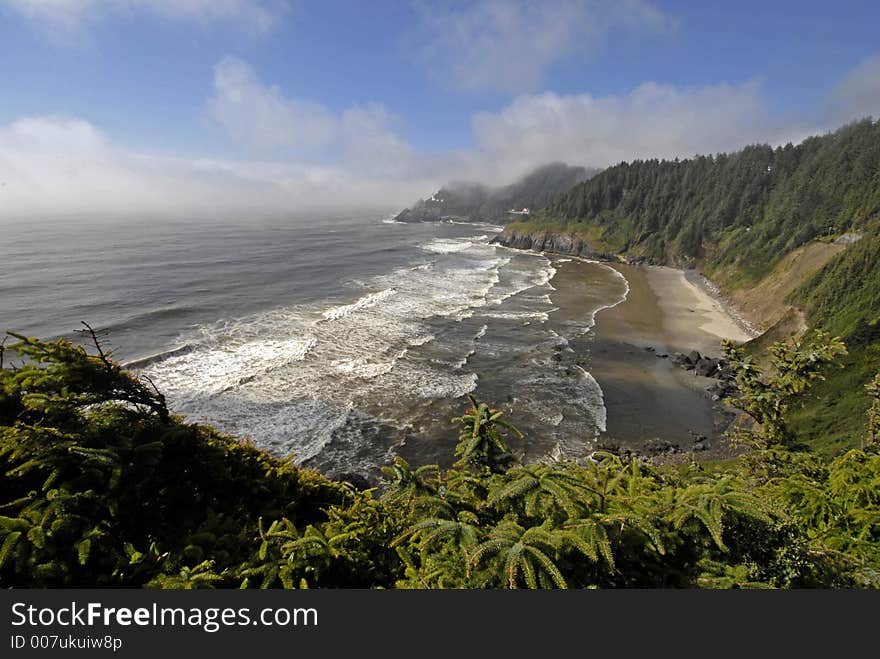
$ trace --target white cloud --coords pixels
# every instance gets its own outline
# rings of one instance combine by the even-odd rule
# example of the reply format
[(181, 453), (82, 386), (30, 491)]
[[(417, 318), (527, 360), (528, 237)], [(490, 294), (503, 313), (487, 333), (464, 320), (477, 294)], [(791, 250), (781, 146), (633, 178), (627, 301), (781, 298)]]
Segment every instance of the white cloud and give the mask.
[[(767, 119), (755, 84), (683, 89), (649, 83), (624, 96), (595, 97), (548, 94), (522, 96), (498, 113), (478, 115), (473, 122), (478, 149), (420, 155), (388, 128), (390, 119), (380, 106), (358, 106), (337, 114), (310, 105), (308, 110), (246, 76), (245, 83), (225, 88), (224, 103), (233, 103), (236, 90), (254, 115), (239, 109), (225, 116), (230, 133), (250, 144), (268, 147), (273, 159), (229, 160), (158, 157), (121, 147), (91, 124), (78, 118), (27, 117), (0, 128), (0, 204), (5, 216), (68, 213), (165, 213), (191, 215), (226, 213), (288, 212), (319, 207), (350, 208), (404, 207), (450, 180), (479, 180), (490, 183), (505, 183), (548, 161), (597, 166), (632, 158), (688, 156), (696, 152), (736, 149), (747, 143), (779, 136)], [(319, 140), (299, 134), (303, 126), (326, 126)]]
[(605, 166), (632, 159), (688, 157), (695, 154), (734, 150), (758, 141), (780, 142), (803, 134), (798, 127), (783, 129), (770, 119), (760, 95), (759, 85), (751, 82), (737, 86), (724, 85), (684, 88), (650, 82), (641, 85), (625, 95), (592, 96), (588, 94), (562, 95), (551, 92), (519, 96), (499, 112), (478, 114), (473, 121), (475, 137), (482, 150), (511, 171), (521, 173), (540, 163), (558, 160), (591, 166)]
[(363, 175), (337, 167), (324, 167), (300, 163), (171, 158), (132, 151), (117, 145), (93, 125), (81, 119), (45, 116), (23, 118), (0, 128), (0, 220), (18, 217), (77, 213), (142, 215), (157, 213), (185, 216), (220, 213), (289, 212), (324, 207), (386, 208), (405, 205), (435, 183), (415, 177), (401, 182)]
[(827, 105), (831, 120), (840, 123), (869, 116), (880, 119), (880, 55), (874, 55), (863, 60), (837, 85), (830, 92)]
[(296, 149), (315, 149), (325, 146), (335, 139), (338, 121), (320, 104), (285, 98), (278, 87), (264, 85), (247, 64), (237, 58), (229, 57), (217, 64), (214, 73), (214, 95), (208, 104), (212, 117), (221, 124), (233, 139), (250, 147), (265, 149), (288, 147)]
[(215, 67), (214, 94), (209, 103), (209, 112), (234, 140), (246, 147), (288, 157), (326, 160), (352, 167), (360, 172), (374, 175), (395, 176), (409, 171), (413, 154), (409, 145), (392, 130), (394, 119), (380, 104), (357, 105), (336, 114), (318, 103), (286, 97), (278, 87), (264, 84), (246, 63), (237, 58), (227, 57)]
[(469, 90), (528, 91), (540, 87), (547, 69), (571, 54), (587, 54), (599, 45), (606, 34), (616, 28), (653, 32), (669, 30), (673, 22), (646, 0), (622, 0), (615, 2), (596, 0), (476, 0), (461, 7), (421, 2), (417, 7), (421, 23), (411, 36), (431, 74), (450, 86)]
[(221, 21), (233, 22), (259, 32), (268, 31), (287, 10), (287, 3), (280, 0), (0, 0), (0, 6), (7, 6), (56, 36), (74, 31), (90, 22), (104, 18), (109, 15), (139, 12), (147, 12), (172, 20)]
[(417, 152), (393, 130), (394, 118), (380, 105), (362, 104), (335, 113), (322, 105), (289, 98), (279, 89), (262, 83), (244, 63), (229, 58), (218, 65), (210, 111), (222, 126), (253, 155), (250, 160), (193, 159), (160, 157), (123, 148), (86, 120), (51, 116), (23, 118), (0, 128), (0, 207), (3, 217), (70, 212), (213, 214), (226, 213), (285, 212), (323, 207), (364, 209), (402, 207), (451, 180), (473, 180), (504, 184), (549, 161), (602, 167), (637, 158), (671, 158), (738, 149), (756, 141), (781, 144), (837, 127), (841, 122), (876, 112), (876, 58), (868, 58), (825, 95), (839, 118), (831, 120), (816, 108), (793, 118), (774, 119), (766, 108), (758, 83), (683, 87), (647, 82), (625, 94), (600, 96), (547, 93), (520, 95), (498, 112), (477, 114), (473, 119), (474, 149), (426, 154)]

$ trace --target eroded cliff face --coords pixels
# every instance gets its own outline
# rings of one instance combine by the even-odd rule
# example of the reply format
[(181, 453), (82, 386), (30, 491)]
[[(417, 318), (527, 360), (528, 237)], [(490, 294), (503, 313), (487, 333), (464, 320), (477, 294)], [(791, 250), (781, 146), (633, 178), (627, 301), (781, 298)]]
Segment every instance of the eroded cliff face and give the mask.
[(594, 249), (581, 237), (572, 233), (560, 233), (548, 231), (523, 232), (515, 230), (505, 230), (493, 239), (492, 243), (514, 248), (574, 255), (587, 258), (608, 259), (614, 259), (613, 255), (603, 253)]

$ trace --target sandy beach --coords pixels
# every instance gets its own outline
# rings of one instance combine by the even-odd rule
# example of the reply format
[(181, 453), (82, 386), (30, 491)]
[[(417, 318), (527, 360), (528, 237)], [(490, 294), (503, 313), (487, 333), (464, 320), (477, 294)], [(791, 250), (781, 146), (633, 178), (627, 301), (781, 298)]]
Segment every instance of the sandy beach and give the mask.
[[(701, 454), (707, 457), (723, 457), (730, 452), (721, 436), (730, 418), (722, 403), (713, 402), (705, 390), (714, 381), (681, 369), (664, 356), (696, 349), (703, 354), (721, 356), (721, 339), (748, 340), (752, 336), (706, 290), (686, 277), (684, 272), (670, 268), (608, 264), (628, 279), (629, 289), (626, 301), (598, 313), (594, 330), (575, 350), (589, 352), (591, 372), (603, 389), (607, 413), (606, 432), (600, 441), (634, 449), (644, 448), (646, 443), (669, 442), (687, 453), (698, 440), (708, 449)], [(577, 267), (564, 269), (557, 277), (561, 288), (584, 267), (598, 267), (594, 264), (582, 264)]]
[[(742, 342), (753, 338), (727, 310), (720, 301), (714, 298), (703, 288), (689, 279), (684, 271), (660, 266), (644, 266), (637, 268), (629, 267), (623, 274), (629, 279), (638, 277), (637, 272), (645, 277), (656, 298), (656, 304), (660, 309), (662, 327), (668, 350), (672, 352), (687, 352), (694, 349), (711, 356), (721, 356), (720, 343), (724, 338)], [(614, 266), (621, 270), (625, 266)]]

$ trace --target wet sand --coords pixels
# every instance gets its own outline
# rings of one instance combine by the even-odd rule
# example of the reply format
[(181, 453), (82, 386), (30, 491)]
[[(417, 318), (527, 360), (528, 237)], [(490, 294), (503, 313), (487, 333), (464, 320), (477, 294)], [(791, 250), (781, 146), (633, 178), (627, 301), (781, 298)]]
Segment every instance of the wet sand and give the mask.
[(730, 452), (721, 436), (730, 418), (723, 404), (712, 401), (706, 390), (713, 380), (697, 376), (674, 365), (671, 360), (659, 356), (696, 349), (706, 355), (721, 356), (720, 342), (724, 337), (744, 342), (750, 337), (725, 310), (722, 305), (704, 290), (687, 279), (682, 271), (666, 268), (612, 264), (630, 283), (627, 299), (615, 307), (600, 311), (588, 344), (578, 347), (590, 352), (590, 370), (603, 389), (607, 414), (606, 431), (599, 441), (637, 450), (656, 439), (674, 444), (687, 453), (701, 436), (708, 438), (705, 457), (723, 457)]

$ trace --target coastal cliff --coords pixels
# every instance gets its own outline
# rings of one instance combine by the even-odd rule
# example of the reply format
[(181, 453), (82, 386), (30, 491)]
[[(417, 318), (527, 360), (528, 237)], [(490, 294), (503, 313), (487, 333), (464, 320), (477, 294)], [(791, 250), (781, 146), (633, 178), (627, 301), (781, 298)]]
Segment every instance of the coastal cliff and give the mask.
[(491, 243), (513, 248), (572, 255), (576, 256), (606, 260), (618, 260), (614, 255), (596, 249), (580, 236), (572, 232), (561, 232), (545, 230), (527, 232), (508, 228), (492, 239)]

